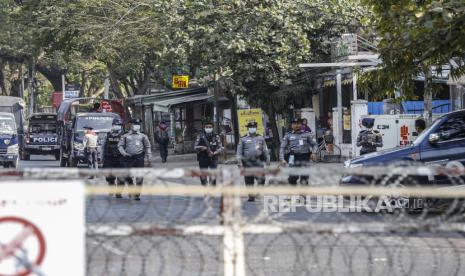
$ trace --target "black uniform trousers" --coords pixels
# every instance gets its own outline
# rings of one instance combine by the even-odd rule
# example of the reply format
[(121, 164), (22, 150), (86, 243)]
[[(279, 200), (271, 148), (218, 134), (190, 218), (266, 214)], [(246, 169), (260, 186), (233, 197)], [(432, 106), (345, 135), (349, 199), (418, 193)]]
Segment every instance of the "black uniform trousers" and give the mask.
[(166, 162), (168, 155), (168, 142), (160, 142), (159, 144), (160, 156), (163, 162)]
[[(257, 181), (257, 184), (262, 185), (266, 184), (265, 183), (265, 178), (261, 176), (247, 175), (245, 176), (244, 177), (246, 186), (253, 186), (256, 178)], [(262, 161), (258, 160), (246, 160), (248, 159), (242, 161), (242, 163), (244, 168), (264, 168), (264, 165)]]
[[(103, 168), (109, 169), (114, 168), (123, 168), (124, 166), (121, 156), (105, 156), (103, 162)], [(119, 178), (117, 179), (114, 175), (110, 175), (106, 177), (106, 180), (109, 185), (115, 185), (117, 180), (119, 186), (124, 184), (124, 180), (123, 180)]]
[[(145, 154), (143, 153), (141, 154), (128, 157), (125, 157), (123, 161), (125, 169), (126, 168), (144, 168), (144, 162)], [(128, 176), (123, 181), (129, 185), (134, 185), (134, 182), (132, 177)], [(140, 187), (142, 186), (143, 182), (143, 177), (136, 177), (136, 182), (135, 184)], [(137, 197), (141, 196), (140, 195), (140, 191), (134, 195)]]
[[(198, 156), (199, 168), (203, 170), (208, 169), (217, 169), (218, 163), (218, 162), (217, 158), (212, 158), (208, 157)], [(206, 176), (202, 176), (200, 178), (202, 186), (207, 184), (207, 178)], [(212, 179), (211, 184), (216, 185), (216, 179)]]
[[(294, 164), (289, 166), (294, 167), (304, 167), (308, 165), (310, 161), (310, 157), (311, 153), (306, 153), (304, 154), (293, 154), (294, 156)], [(290, 175), (288, 179), (289, 183), (289, 184), (296, 185), (300, 177), (300, 183), (303, 184), (308, 184), (309, 175)], [(288, 161), (289, 163), (289, 158)]]

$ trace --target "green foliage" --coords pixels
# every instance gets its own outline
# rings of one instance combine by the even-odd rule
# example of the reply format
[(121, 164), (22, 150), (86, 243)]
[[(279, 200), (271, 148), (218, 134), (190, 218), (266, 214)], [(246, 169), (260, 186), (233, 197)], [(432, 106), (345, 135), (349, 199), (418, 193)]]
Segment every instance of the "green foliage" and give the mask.
[[(248, 1), (228, 0), (213, 1), (209, 0), (139, 0), (23, 1), (23, 5), (17, 5), (8, 0), (0, 0), (6, 8), (1, 10), (7, 20), (15, 23), (5, 25), (9, 32), (0, 34), (0, 54), (6, 50), (16, 56), (23, 52), (40, 65), (42, 71), (55, 87), (60, 86), (55, 77), (65, 71), (69, 81), (85, 83), (85, 90), (98, 91), (103, 84), (103, 77), (108, 69), (116, 96), (122, 97), (145, 93), (151, 80), (168, 86), (167, 76), (176, 71), (187, 72), (202, 83), (210, 86), (219, 81), (228, 95), (240, 94), (252, 103), (267, 110), (271, 107), (279, 111), (284, 110), (309, 87), (299, 77), (298, 63), (327, 59), (329, 52), (329, 39), (343, 32), (354, 31), (368, 22), (361, 0), (252, 0)], [(10, 31), (18, 34), (13, 44), (7, 41), (13, 37), (4, 38)]]
[(439, 1), (429, 0), (419, 1), (403, 0), (399, 1), (389, 0), (382, 1), (372, 0), (363, 1), (371, 8), (374, 14), (376, 29), (381, 39), (378, 46), (381, 58), (383, 62), (378, 72), (371, 72), (366, 79), (372, 81), (372, 86), (382, 94), (384, 94), (396, 86), (402, 89), (405, 97), (413, 93), (412, 79), (419, 74), (427, 71), (430, 66), (439, 66), (448, 64), (452, 58), (458, 63), (459, 67), (452, 72), (455, 77), (465, 73), (465, 64), (463, 58), (465, 54), (465, 23), (465, 3), (460, 0), (447, 0)]

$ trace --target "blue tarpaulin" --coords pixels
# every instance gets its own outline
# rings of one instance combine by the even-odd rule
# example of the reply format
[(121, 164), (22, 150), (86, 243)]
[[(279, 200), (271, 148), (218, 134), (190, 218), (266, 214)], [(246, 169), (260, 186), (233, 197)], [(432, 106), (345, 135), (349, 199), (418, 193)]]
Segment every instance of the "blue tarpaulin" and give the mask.
[[(406, 101), (401, 103), (406, 114), (423, 114), (424, 110), (424, 101)], [(433, 100), (433, 113), (446, 113), (450, 112), (450, 100)], [(368, 111), (370, 115), (379, 115), (383, 114), (383, 110), (384, 102), (368, 102)]]

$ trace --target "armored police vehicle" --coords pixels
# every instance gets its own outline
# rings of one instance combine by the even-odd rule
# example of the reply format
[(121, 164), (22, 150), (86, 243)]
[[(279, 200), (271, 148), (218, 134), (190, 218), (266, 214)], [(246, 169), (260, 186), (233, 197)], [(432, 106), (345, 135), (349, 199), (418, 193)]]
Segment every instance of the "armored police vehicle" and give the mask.
[(57, 125), (56, 121), (57, 115), (52, 113), (38, 113), (30, 116), (28, 122), (28, 128), (25, 134), (24, 144), (23, 155), (24, 160), (30, 160), (30, 154), (39, 155), (53, 155), (57, 161), (59, 160), (60, 154), (60, 149), (58, 141), (57, 129)]
[(18, 136), (16, 124), (14, 115), (10, 113), (0, 112), (0, 165), (6, 168), (12, 167), (17, 169), (19, 157), (19, 151)]
[(83, 142), (85, 134), (84, 127), (92, 127), (94, 132), (96, 132), (98, 136), (99, 154), (99, 165), (102, 165), (102, 158), (100, 158), (103, 154), (103, 150), (107, 134), (111, 131), (113, 120), (120, 119), (120, 115), (113, 113), (77, 113), (69, 130), (70, 138), (70, 143), (66, 147), (67, 151), (64, 153), (68, 159), (68, 167), (76, 167), (80, 164), (87, 164), (87, 158)]
[[(73, 99), (65, 99), (60, 105), (57, 114), (57, 126), (58, 140), (60, 144), (60, 167), (70, 166), (74, 167), (81, 163), (86, 163), (85, 154), (82, 142), (84, 137), (84, 126), (88, 126), (93, 127), (94, 131), (98, 133), (101, 149), (105, 147), (103, 144), (105, 140), (106, 134), (110, 131), (114, 117), (124, 120), (125, 109), (121, 100), (112, 100), (89, 98), (75, 98)], [(100, 155), (103, 156), (103, 153), (100, 149)]]
[(13, 114), (15, 121), (17, 133), (17, 137), (16, 138), (18, 143), (19, 151), (19, 155), (21, 159), (22, 156), (24, 141), (23, 137), (25, 128), (25, 117), (24, 113), (25, 107), (25, 101), (18, 97), (6, 96), (0, 96), (0, 112), (5, 112)]

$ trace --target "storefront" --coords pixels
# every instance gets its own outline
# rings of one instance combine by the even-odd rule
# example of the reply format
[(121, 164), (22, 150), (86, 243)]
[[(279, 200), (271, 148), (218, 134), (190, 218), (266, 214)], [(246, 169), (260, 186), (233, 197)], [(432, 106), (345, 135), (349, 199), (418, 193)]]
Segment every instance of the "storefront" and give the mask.
[(126, 101), (134, 107), (144, 120), (144, 129), (155, 146), (154, 135), (159, 122), (163, 121), (170, 126), (170, 134), (175, 152), (180, 153), (185, 153), (192, 152), (197, 134), (202, 130), (202, 124), (205, 118), (213, 118), (214, 108), (212, 100), (213, 96), (209, 94), (207, 88), (197, 88), (191, 89), (172, 91), (130, 98)]

